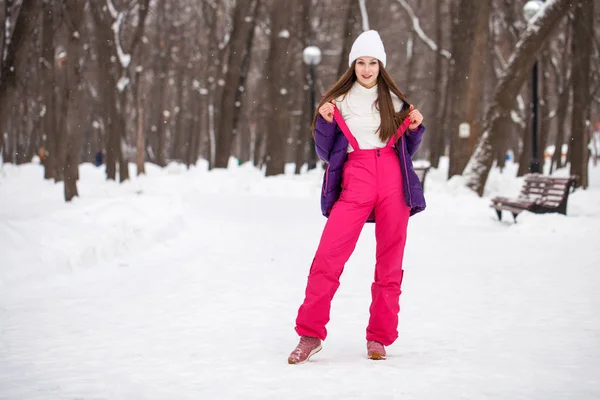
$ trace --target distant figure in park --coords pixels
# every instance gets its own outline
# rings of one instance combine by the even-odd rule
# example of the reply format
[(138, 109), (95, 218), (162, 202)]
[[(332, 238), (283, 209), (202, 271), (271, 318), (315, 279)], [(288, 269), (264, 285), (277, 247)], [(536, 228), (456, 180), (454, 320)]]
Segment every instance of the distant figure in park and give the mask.
[(38, 152), (38, 154), (40, 161), (41, 164), (44, 164), (47, 156), (45, 149), (43, 146), (40, 146)]
[(385, 346), (391, 345), (398, 337), (399, 298), (403, 276), (403, 259), (409, 217), (425, 209), (425, 200), (420, 182), (413, 169), (411, 157), (416, 153), (424, 134), (423, 117), (409, 102), (386, 71), (386, 53), (379, 34), (372, 30), (362, 33), (354, 42), (349, 55), (349, 68), (327, 92), (320, 103), (312, 125), (317, 154), (328, 166), (324, 177), (321, 200), (322, 213), (328, 218), (310, 269), (304, 300), (298, 311), (295, 330), (300, 337), (300, 342), (288, 358), (289, 364), (302, 364), (323, 348), (321, 343), (327, 336), (326, 325), (330, 318), (331, 301), (340, 284), (339, 279), (346, 263), (353, 251), (365, 222), (376, 222), (375, 231), (377, 244), (374, 282), (371, 287), (372, 301), (366, 334), (368, 358), (375, 360), (386, 359)]
[(96, 161), (95, 165), (97, 166), (101, 166), (103, 163), (103, 153), (102, 149), (99, 149), (96, 153)]

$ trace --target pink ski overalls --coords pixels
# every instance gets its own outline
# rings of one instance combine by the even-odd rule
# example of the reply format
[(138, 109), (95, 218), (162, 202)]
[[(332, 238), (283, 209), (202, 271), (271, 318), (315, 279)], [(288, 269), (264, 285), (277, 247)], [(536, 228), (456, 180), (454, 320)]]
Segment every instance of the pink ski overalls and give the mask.
[(378, 341), (387, 347), (398, 338), (397, 327), (403, 270), (402, 266), (410, 208), (405, 203), (401, 170), (398, 158), (393, 146), (399, 136), (407, 129), (409, 122), (408, 117), (385, 148), (362, 151), (336, 108), (334, 118), (354, 150), (349, 153), (343, 170), (342, 191), (339, 199), (334, 205), (325, 227), (309, 273), (304, 302), (299, 309), (295, 328), (298, 335), (318, 337), (323, 341), (327, 335), (326, 325), (330, 318), (331, 301), (340, 284), (339, 279), (346, 263), (354, 250), (361, 231), (369, 216), (374, 211), (376, 218), (376, 261), (374, 282), (371, 287), (372, 301), (366, 339)]

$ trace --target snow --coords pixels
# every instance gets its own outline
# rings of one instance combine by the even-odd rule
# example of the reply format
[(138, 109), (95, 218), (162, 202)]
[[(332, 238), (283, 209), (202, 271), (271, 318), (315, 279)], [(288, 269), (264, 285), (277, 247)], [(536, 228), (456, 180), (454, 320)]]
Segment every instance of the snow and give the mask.
[(413, 36), (411, 35), (409, 35), (407, 43), (407, 52), (406, 57), (407, 55), (407, 60), (411, 60), (413, 55)]
[(129, 83), (131, 81), (126, 76), (122, 76), (117, 83), (117, 88), (119, 92), (123, 92)]
[(526, 20), (531, 20), (544, 6), (544, 5), (543, 1), (539, 0), (530, 0), (524, 5), (523, 10)]
[(119, 13), (115, 7), (112, 3), (112, 0), (107, 0), (107, 6), (110, 14), (113, 19), (117, 19), (118, 17)]
[(115, 40), (115, 44), (117, 52), (118, 58), (123, 69), (127, 69), (131, 61), (131, 56), (125, 53), (122, 46), (120, 36), (120, 32), (121, 26), (123, 22), (124, 17), (124, 13), (121, 12), (116, 15), (112, 11), (116, 12), (110, 0), (108, 2), (108, 3), (111, 10), (111, 14), (115, 20), (112, 25), (112, 29), (114, 34)]
[(515, 225), (507, 214), (504, 222), (498, 222), (487, 198), (495, 194), (516, 195), (523, 179), (514, 177), (518, 166), (508, 162), (503, 174), (493, 168), (483, 199), (466, 189), (460, 176), (446, 182), (447, 158), (427, 175), (425, 192), (429, 209), (410, 219), (398, 341), (388, 348), (388, 361), (367, 361), (364, 341), (375, 252), (374, 225), (367, 225), (341, 279), (333, 305), (325, 348), (306, 365), (288, 366), (285, 360), (297, 342), (293, 321), (303, 297), (309, 267), (326, 219), (320, 215), (319, 200), (322, 168), (295, 176), (290, 164), (285, 175), (266, 178), (260, 170), (232, 159), (228, 169), (209, 171), (204, 160), (189, 170), (173, 162), (163, 169), (147, 163), (145, 176), (137, 177), (131, 164), (132, 181), (122, 184), (104, 181), (104, 170), (85, 163), (80, 167), (79, 198), (64, 204), (62, 185), (43, 180), (43, 167), (34, 163), (20, 166), (2, 165), (0, 174), (0, 399), (374, 399), (599, 399), (600, 319), (600, 245), (600, 167), (590, 169), (590, 190), (578, 190), (569, 197), (568, 216), (523, 214)]
[(2, 61), (3, 63), (6, 59), (8, 55), (8, 49), (11, 43), (11, 18), (10, 11), (7, 6), (7, 8), (5, 12), (6, 14), (4, 18), (4, 24), (5, 28), (3, 37), (4, 43), (4, 47), (2, 55)]

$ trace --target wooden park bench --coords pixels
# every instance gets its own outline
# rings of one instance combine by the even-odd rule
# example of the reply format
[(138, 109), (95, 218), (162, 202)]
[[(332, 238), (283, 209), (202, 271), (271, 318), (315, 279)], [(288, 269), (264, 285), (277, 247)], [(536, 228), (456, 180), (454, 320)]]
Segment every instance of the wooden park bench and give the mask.
[(428, 165), (415, 165), (413, 168), (415, 172), (421, 183), (424, 192), (425, 186), (425, 179), (430, 168), (430, 166)]
[(490, 206), (496, 210), (499, 220), (502, 220), (502, 211), (505, 210), (511, 212), (516, 224), (516, 219), (519, 214), (524, 211), (528, 211), (539, 214), (546, 213), (560, 213), (566, 215), (567, 209), (567, 202), (569, 194), (573, 191), (575, 186), (578, 181), (578, 177), (574, 175), (570, 177), (564, 178), (546, 176), (538, 174), (527, 174), (525, 178), (524, 184), (518, 197), (514, 199), (503, 197), (494, 197)]

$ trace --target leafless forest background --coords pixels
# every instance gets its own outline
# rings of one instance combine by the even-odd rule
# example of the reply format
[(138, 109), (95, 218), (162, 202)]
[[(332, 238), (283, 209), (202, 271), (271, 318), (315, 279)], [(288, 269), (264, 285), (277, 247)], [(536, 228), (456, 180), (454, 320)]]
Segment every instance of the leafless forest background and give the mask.
[[(582, 177), (581, 185), (587, 187), (587, 142), (591, 123), (600, 119), (600, 28), (600, 6), (592, 0), (548, 0), (544, 15), (528, 25), (521, 14), (525, 0), (161, 0), (0, 0), (0, 146), (3, 163), (25, 163), (42, 154), (46, 178), (65, 183), (66, 201), (77, 195), (78, 164), (95, 161), (97, 151), (103, 151), (107, 178), (122, 181), (129, 179), (128, 162), (137, 163), (137, 174), (144, 173), (145, 161), (163, 166), (174, 160), (192, 166), (201, 158), (209, 160), (211, 168), (226, 168), (231, 156), (264, 168), (268, 176), (283, 173), (285, 163), (296, 163), (296, 170), (315, 161), (309, 126), (314, 111), (310, 108), (308, 70), (301, 57), (304, 47), (316, 44), (324, 55), (316, 70), (317, 99), (347, 67), (347, 55), (356, 36), (366, 27), (380, 31), (388, 56), (388, 70), (406, 96), (424, 114), (427, 133), (417, 157), (438, 165), (441, 155), (449, 156), (449, 175), (467, 174), (469, 187), (481, 194), (491, 166), (503, 166), (507, 150), (513, 150), (522, 174), (528, 172), (531, 150), (530, 70), (537, 59), (540, 72), (539, 160), (546, 146), (568, 144), (571, 171)], [(471, 136), (461, 139), (457, 125), (463, 122), (471, 124)], [(554, 154), (554, 168), (562, 166), (559, 150)]]

